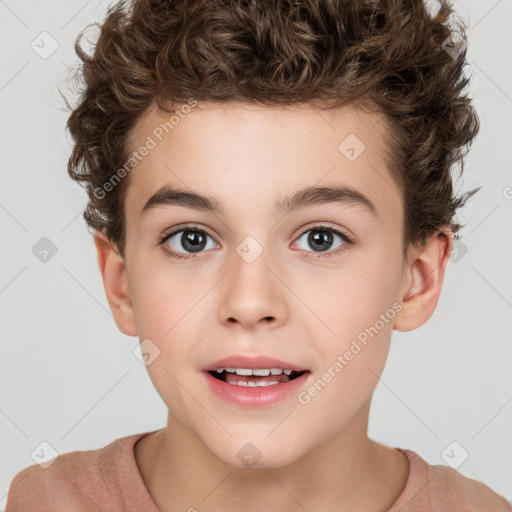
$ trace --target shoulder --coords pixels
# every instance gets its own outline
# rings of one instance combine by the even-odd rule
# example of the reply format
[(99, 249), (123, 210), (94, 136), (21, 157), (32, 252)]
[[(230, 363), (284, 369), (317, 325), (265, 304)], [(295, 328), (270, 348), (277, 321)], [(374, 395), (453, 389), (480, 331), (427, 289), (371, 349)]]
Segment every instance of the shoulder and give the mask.
[(137, 434), (117, 439), (99, 450), (75, 451), (59, 455), (44, 466), (37, 464), (28, 466), (15, 475), (8, 492), (6, 512), (22, 512), (32, 510), (47, 510), (56, 511), (73, 510), (79, 512), (95, 511), (116, 502), (120, 497), (116, 479), (123, 470), (125, 461), (137, 439), (146, 434)]
[(14, 512), (39, 508), (43, 510), (49, 509), (50, 505), (47, 495), (43, 477), (35, 468), (39, 466), (29, 466), (16, 474), (10, 485), (7, 498), (6, 512)]
[(428, 465), (430, 479), (430, 490), (431, 498), (434, 503), (439, 502), (441, 503), (448, 502), (452, 507), (464, 505), (464, 510), (473, 511), (482, 511), (511, 512), (512, 508), (503, 496), (499, 495), (482, 482), (465, 476), (460, 473), (452, 467), (441, 465)]
[[(471, 512), (512, 512), (512, 508), (504, 497), (496, 493), (480, 481), (466, 477), (453, 468), (445, 465), (430, 465), (414, 451), (405, 449), (398, 449), (408, 458), (410, 465), (410, 472), (409, 479), (403, 494), (407, 495), (403, 505), (409, 504), (409, 508), (405, 507), (404, 511), (425, 510), (436, 510), (436, 512), (454, 512), (458, 511)], [(414, 508), (414, 501), (420, 507), (428, 508)]]

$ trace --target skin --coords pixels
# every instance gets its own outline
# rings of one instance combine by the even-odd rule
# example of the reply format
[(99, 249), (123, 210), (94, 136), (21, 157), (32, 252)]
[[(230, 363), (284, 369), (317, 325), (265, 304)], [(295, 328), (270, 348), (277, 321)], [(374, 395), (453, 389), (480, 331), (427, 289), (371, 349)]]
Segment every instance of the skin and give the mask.
[[(437, 304), (454, 235), (444, 227), (422, 246), (411, 247), (405, 259), (402, 254), (403, 203), (400, 192), (384, 162), (384, 124), (378, 116), (349, 106), (323, 113), (309, 107), (260, 107), (239, 103), (224, 104), (200, 103), (131, 171), (125, 204), (127, 231), (125, 261), (103, 233), (97, 232), (95, 240), (105, 291), (118, 328), (127, 335), (151, 340), (161, 353), (147, 368), (153, 383), (169, 410), (166, 428), (141, 440), (134, 448), (136, 462), (150, 494), (161, 511), (197, 510), (386, 511), (396, 500), (406, 485), (410, 465), (399, 451), (369, 439), (367, 433), (372, 394), (385, 365), (393, 329), (406, 331), (418, 328), (430, 318)], [(302, 365), (311, 371), (305, 390), (329, 368), (365, 327), (372, 326), (396, 302), (403, 308), (307, 405), (299, 403), (296, 396), (268, 408), (250, 409), (225, 403), (208, 389), (201, 371), (203, 365), (236, 353), (266, 354)], [(273, 201), (306, 186), (346, 185), (356, 189), (373, 201), (379, 215), (375, 216), (359, 204), (324, 204), (273, 216)], [(214, 196), (229, 210), (225, 216), (176, 205), (160, 207), (144, 217), (139, 214), (150, 196), (165, 183)], [(201, 253), (192, 253), (179, 242), (181, 234), (159, 246), (160, 238), (173, 227), (190, 222), (215, 234)], [(322, 253), (308, 242), (308, 232), (320, 222), (351, 234), (354, 242), (342, 251), (320, 260), (309, 257), (334, 251), (345, 242), (334, 234), (332, 248)], [(130, 142), (138, 149), (159, 123), (170, 118), (152, 106), (136, 125)], [(367, 147), (355, 161), (349, 161), (337, 148), (348, 134), (355, 134)], [(264, 248), (262, 254), (249, 265), (235, 250), (250, 235)], [(263, 455), (253, 467), (247, 469), (236, 453), (250, 440)], [(193, 257), (184, 261), (168, 256), (172, 248)]]

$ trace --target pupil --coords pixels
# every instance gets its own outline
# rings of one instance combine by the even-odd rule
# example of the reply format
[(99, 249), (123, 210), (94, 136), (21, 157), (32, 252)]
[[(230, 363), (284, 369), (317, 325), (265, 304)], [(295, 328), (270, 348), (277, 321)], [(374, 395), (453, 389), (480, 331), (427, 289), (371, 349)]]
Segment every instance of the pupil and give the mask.
[(205, 236), (201, 232), (189, 230), (185, 230), (182, 235), (181, 240), (183, 247), (192, 252), (197, 252), (204, 248), (205, 242)]
[[(320, 251), (324, 251), (328, 249), (332, 243), (332, 233), (327, 231), (319, 230), (312, 230), (310, 236), (309, 234), (308, 240), (312, 247), (319, 249)], [(328, 241), (328, 246), (321, 245), (323, 241)]]

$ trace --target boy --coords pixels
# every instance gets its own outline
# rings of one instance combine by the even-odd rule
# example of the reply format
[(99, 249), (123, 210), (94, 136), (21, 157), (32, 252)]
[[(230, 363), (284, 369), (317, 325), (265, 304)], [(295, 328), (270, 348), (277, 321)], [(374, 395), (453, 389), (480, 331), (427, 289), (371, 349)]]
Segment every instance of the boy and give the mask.
[(450, 172), (478, 133), (478, 119), (464, 91), (465, 50), (451, 41), (453, 34), (446, 21), (453, 10), (443, 1), (437, 14), (429, 14), (421, 1), (161, 1), (137, 0), (110, 8), (92, 58), (78, 48), (86, 88), (67, 122), (75, 143), (68, 169), (72, 178), (85, 184), (90, 199), (84, 217), (94, 234), (105, 291), (118, 328), (127, 336), (138, 336), (149, 375), (169, 410), (166, 428), (118, 439), (102, 449), (62, 454), (45, 469), (35, 465), (20, 472), (11, 483), (7, 511), (43, 510), (218, 511), (511, 511), (506, 501), (486, 486), (446, 466), (431, 466), (411, 450), (388, 447), (367, 438), (371, 398), (386, 360), (393, 330), (410, 331), (426, 323), (436, 307), (454, 237), (461, 226), (452, 217), (474, 191), (454, 196)]

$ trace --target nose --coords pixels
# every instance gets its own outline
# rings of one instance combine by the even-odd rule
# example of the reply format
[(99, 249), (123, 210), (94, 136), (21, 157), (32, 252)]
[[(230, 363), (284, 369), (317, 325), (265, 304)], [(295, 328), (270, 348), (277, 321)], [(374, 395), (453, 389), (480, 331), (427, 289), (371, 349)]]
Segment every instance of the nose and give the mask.
[(237, 254), (233, 259), (233, 266), (224, 279), (220, 289), (220, 300), (218, 311), (219, 321), (225, 325), (238, 324), (249, 329), (254, 328), (259, 324), (269, 325), (276, 327), (285, 323), (288, 312), (286, 301), (286, 287), (269, 261), (264, 250), (255, 261), (249, 262)]

